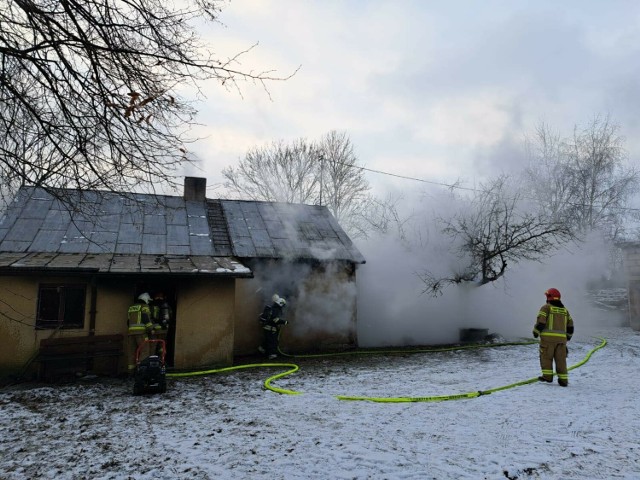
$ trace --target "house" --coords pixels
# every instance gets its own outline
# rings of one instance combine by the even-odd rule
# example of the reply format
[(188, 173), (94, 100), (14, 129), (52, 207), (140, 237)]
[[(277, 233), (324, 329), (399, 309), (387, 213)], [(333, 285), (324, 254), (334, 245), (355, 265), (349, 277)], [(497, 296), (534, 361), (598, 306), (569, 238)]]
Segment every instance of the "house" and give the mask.
[(628, 299), (628, 311), (630, 327), (635, 330), (640, 331), (640, 243), (636, 242), (628, 242), (623, 245), (624, 261), (627, 277)]
[[(0, 337), (4, 342), (0, 354), (0, 376), (21, 371), (36, 355), (42, 340), (49, 338), (127, 334), (126, 315), (128, 307), (141, 292), (164, 292), (175, 312), (175, 322), (168, 334), (167, 365), (180, 369), (232, 364), (234, 356), (255, 353), (261, 337), (257, 317), (274, 292), (288, 299), (288, 325), (281, 342), (282, 348), (298, 351), (356, 344), (355, 271), (364, 259), (326, 207), (266, 202), (206, 199), (206, 179), (187, 177), (183, 196), (62, 190), (54, 197), (40, 188), (22, 187), (0, 221)], [(124, 372), (126, 362), (122, 359), (120, 366)]]

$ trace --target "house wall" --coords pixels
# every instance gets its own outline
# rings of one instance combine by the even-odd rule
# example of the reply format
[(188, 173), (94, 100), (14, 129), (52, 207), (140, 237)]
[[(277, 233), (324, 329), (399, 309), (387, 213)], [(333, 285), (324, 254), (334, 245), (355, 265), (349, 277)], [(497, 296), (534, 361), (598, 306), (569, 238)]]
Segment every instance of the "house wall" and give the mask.
[(289, 323), (281, 330), (280, 347), (284, 352), (299, 353), (334, 350), (357, 345), (356, 328), (357, 306), (355, 268), (352, 264), (336, 263), (313, 265), (300, 262), (277, 262), (271, 261), (252, 264), (254, 279), (237, 279), (236, 298), (236, 317), (234, 347), (234, 355), (256, 354), (262, 338), (262, 333), (258, 321), (258, 317), (265, 305), (271, 303), (271, 296), (276, 292), (288, 301), (284, 314)]
[(640, 332), (640, 247), (630, 247), (625, 249), (625, 268), (627, 272), (628, 299), (629, 303), (629, 321), (630, 327)]
[(235, 317), (234, 340), (234, 347), (233, 352), (234, 356), (253, 354), (257, 353), (257, 349), (261, 342), (262, 331), (258, 321), (258, 317), (264, 307), (266, 301), (266, 290), (262, 291), (264, 286), (262, 282), (255, 278), (236, 280), (235, 304), (236, 319)]
[(233, 347), (235, 304), (235, 283), (233, 279), (217, 279), (189, 279), (181, 280), (178, 291), (178, 299), (176, 315), (176, 324), (175, 367), (179, 369), (218, 365), (231, 365), (233, 360)]
[[(0, 276), (0, 336), (2, 343), (0, 350), (0, 377), (20, 373), (37, 352), (41, 340), (48, 337), (81, 336), (90, 335), (91, 281), (88, 277), (77, 277)], [(187, 369), (208, 365), (232, 365), (233, 356), (235, 279), (229, 278), (194, 278), (173, 280), (176, 284), (176, 328), (174, 368)], [(39, 284), (56, 282), (65, 283), (87, 283), (84, 327), (80, 329), (47, 330), (35, 330), (35, 324)], [(126, 356), (127, 310), (133, 299), (138, 279), (133, 277), (108, 278), (102, 277), (96, 279), (96, 289), (95, 334), (121, 334), (125, 336), (125, 353), (120, 362), (121, 371), (125, 373), (127, 362)], [(169, 276), (167, 282), (173, 281)]]
[(41, 339), (50, 337), (55, 332), (55, 336), (78, 336), (87, 335), (89, 326), (90, 289), (87, 289), (87, 295), (85, 303), (85, 327), (81, 329), (67, 329), (56, 332), (53, 330), (35, 330), (35, 324), (39, 285), (41, 280), (47, 283), (79, 283), (78, 278), (64, 277), (49, 277), (42, 279), (35, 277), (0, 276), (0, 337), (2, 341), (2, 348), (0, 348), (0, 376), (20, 373), (37, 351)]

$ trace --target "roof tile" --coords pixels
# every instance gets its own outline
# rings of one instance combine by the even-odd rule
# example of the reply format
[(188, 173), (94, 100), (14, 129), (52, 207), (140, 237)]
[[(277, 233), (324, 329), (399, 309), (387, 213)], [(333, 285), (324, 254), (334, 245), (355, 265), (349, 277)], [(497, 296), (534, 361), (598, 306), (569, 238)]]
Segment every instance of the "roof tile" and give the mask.
[[(73, 190), (61, 190), (64, 203), (43, 190), (33, 187), (22, 187), (0, 221), (0, 268), (5, 268), (13, 255), (23, 258), (26, 252), (31, 252), (30, 262), (48, 268), (94, 269), (101, 272), (190, 272), (227, 275), (239, 272), (246, 276), (252, 273), (233, 258), (289, 258), (350, 261), (360, 263), (365, 260), (325, 206), (234, 200), (185, 201), (183, 197), (139, 194), (119, 194), (97, 191), (80, 193)], [(73, 218), (64, 207), (75, 201)], [(166, 264), (156, 258), (168, 259)]]

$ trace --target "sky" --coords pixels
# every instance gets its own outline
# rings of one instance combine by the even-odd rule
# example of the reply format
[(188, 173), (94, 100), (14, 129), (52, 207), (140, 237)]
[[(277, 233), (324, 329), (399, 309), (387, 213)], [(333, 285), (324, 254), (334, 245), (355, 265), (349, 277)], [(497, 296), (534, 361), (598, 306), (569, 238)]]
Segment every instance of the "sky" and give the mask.
[[(365, 345), (455, 341), (459, 328), (488, 327), (501, 333), (527, 334), (547, 288), (559, 288), (578, 322), (598, 323), (585, 294), (586, 283), (611, 274), (608, 250), (597, 237), (547, 254), (540, 263), (509, 264), (506, 277), (481, 289), (454, 286), (437, 299), (425, 295), (418, 275), (426, 270), (449, 274), (461, 260), (447, 248), (452, 240), (442, 236), (434, 219), (460, 212), (447, 189), (437, 184), (456, 184), (471, 189), (500, 174), (519, 174), (528, 163), (524, 141), (542, 121), (565, 137), (597, 116), (608, 116), (619, 127), (630, 162), (635, 164), (640, 153), (640, 125), (636, 111), (640, 94), (640, 3), (632, 1), (558, 1), (515, 2), (508, 0), (468, 1), (359, 1), (233, 0), (221, 11), (220, 22), (201, 30), (219, 58), (228, 58), (255, 45), (236, 66), (248, 71), (270, 71), (289, 80), (258, 85), (240, 84), (240, 92), (212, 82), (203, 85), (198, 128), (193, 133), (203, 138), (192, 147), (200, 163), (185, 174), (207, 177), (207, 197), (223, 196), (221, 169), (235, 166), (249, 149), (280, 140), (317, 139), (334, 128), (348, 133), (361, 166), (397, 176), (365, 172), (374, 196), (401, 196), (403, 214), (412, 217), (409, 243), (390, 235), (355, 242), (368, 262), (358, 268), (358, 339)], [(438, 318), (449, 318), (446, 328), (440, 328)]]
[[(221, 170), (236, 164), (250, 148), (275, 141), (302, 138), (314, 140), (333, 129), (345, 131), (351, 139), (361, 164), (368, 168), (436, 182), (450, 183), (462, 179), (468, 187), (496, 174), (518, 172), (527, 161), (523, 141), (541, 121), (568, 136), (575, 126), (587, 124), (595, 115), (609, 115), (619, 126), (631, 159), (640, 152), (640, 126), (636, 114), (640, 85), (637, 81), (640, 65), (640, 4), (633, 1), (538, 1), (534, 2), (492, 1), (357, 1), (233, 0), (222, 10), (219, 24), (210, 25), (201, 31), (219, 58), (227, 58), (258, 44), (241, 59), (240, 68), (256, 71), (272, 70), (283, 78), (296, 71), (290, 80), (267, 83), (268, 94), (261, 86), (240, 85), (241, 94), (212, 82), (202, 86), (205, 97), (199, 104), (201, 126), (193, 132), (205, 138), (192, 148), (201, 161), (198, 168), (186, 174), (207, 176), (210, 188), (222, 183)], [(367, 178), (380, 197), (390, 190), (415, 188), (419, 183), (368, 172)]]
[[(508, 386), (539, 376), (537, 344), (433, 353), (393, 354), (281, 360), (299, 365), (299, 371), (273, 381), (271, 386), (300, 394), (279, 394), (262, 388), (265, 380), (290, 368), (258, 366), (210, 375), (169, 379), (165, 395), (132, 396), (132, 382), (125, 379), (91, 379), (67, 385), (21, 384), (0, 389), (0, 477), (7, 480), (37, 478), (114, 480), (215, 479), (311, 479), (376, 480), (388, 479), (583, 480), (640, 479), (640, 462), (638, 396), (640, 389), (640, 332), (603, 323), (596, 330), (579, 329), (569, 345), (569, 366), (587, 362), (569, 371), (569, 388), (537, 381), (472, 398), (435, 402), (383, 402), (338, 400), (338, 396), (358, 397), (409, 398), (456, 395)], [(602, 342), (605, 337), (607, 345), (593, 352)]]

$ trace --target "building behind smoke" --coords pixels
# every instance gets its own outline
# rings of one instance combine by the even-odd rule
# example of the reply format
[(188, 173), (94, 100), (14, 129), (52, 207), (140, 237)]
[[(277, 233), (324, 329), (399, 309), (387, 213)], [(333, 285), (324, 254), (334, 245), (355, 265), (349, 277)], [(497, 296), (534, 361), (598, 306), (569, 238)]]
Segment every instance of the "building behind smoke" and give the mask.
[(275, 292), (289, 302), (284, 312), (289, 323), (281, 333), (281, 348), (293, 352), (333, 349), (356, 345), (356, 266), (365, 262), (364, 258), (326, 207), (284, 203), (222, 200), (222, 204), (228, 227), (233, 253), (253, 271), (254, 278), (237, 281), (236, 326), (239, 333), (235, 336), (234, 351), (237, 356), (254, 352), (260, 340), (260, 331), (255, 329), (257, 315)]
[[(257, 317), (274, 292), (288, 299), (287, 317), (289, 322), (282, 339), (281, 348), (296, 351), (356, 344), (356, 303), (355, 294), (356, 266), (365, 260), (326, 207), (266, 202), (206, 199), (206, 179), (186, 177), (184, 196), (172, 196), (64, 190), (58, 192), (68, 205), (43, 190), (35, 187), (22, 187), (0, 221), (0, 335), (5, 346), (0, 351), (0, 376), (38, 367), (37, 354), (42, 339), (64, 337), (86, 337), (127, 333), (126, 309), (142, 291), (161, 292), (168, 297), (176, 317), (169, 333), (168, 365), (179, 369), (232, 364), (234, 356), (255, 352), (261, 338)], [(101, 363), (89, 361), (86, 368), (96, 367)], [(123, 357), (120, 363), (122, 371), (127, 365)]]
[(636, 242), (630, 242), (625, 244), (623, 248), (625, 269), (627, 276), (628, 302), (628, 313), (630, 326), (635, 330), (640, 331), (640, 243)]

